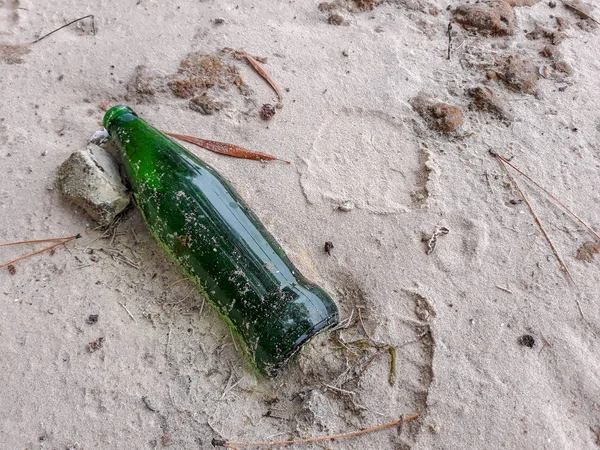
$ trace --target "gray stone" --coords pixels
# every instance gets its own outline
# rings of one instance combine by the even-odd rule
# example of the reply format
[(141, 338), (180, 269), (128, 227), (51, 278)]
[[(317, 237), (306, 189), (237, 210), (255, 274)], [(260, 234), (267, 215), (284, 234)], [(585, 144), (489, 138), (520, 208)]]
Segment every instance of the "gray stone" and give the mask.
[(57, 184), (64, 196), (75, 204), (81, 207), (97, 222), (102, 225), (108, 224), (130, 204), (130, 198), (125, 187), (122, 183), (117, 164), (106, 150), (90, 143), (86, 149), (76, 151), (62, 164), (58, 171)]

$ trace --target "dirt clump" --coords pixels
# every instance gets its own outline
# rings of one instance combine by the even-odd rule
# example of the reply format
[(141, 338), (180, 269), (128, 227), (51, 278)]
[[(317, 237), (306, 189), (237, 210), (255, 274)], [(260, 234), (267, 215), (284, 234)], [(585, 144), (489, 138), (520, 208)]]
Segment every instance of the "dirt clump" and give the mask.
[(522, 7), (524, 6), (529, 7), (534, 5), (540, 1), (541, 0), (506, 0), (509, 5), (513, 7)]
[(469, 108), (491, 113), (502, 119), (510, 120), (512, 116), (508, 113), (504, 103), (494, 92), (491, 88), (484, 86), (478, 86), (468, 90), (466, 94), (473, 98)]
[(354, 2), (359, 10), (368, 11), (373, 9), (379, 5), (383, 1), (381, 0), (355, 0), (355, 2)]
[(242, 92), (245, 85), (236, 66), (226, 63), (220, 56), (203, 54), (199, 52), (191, 53), (191, 54), (180, 62), (180, 66), (176, 74), (172, 76), (173, 80), (169, 82), (169, 87), (174, 95), (181, 98), (189, 98), (201, 93), (206, 90), (215, 87), (222, 89), (227, 89), (232, 85), (237, 86)]
[(27, 54), (31, 51), (28, 46), (20, 45), (10, 45), (0, 44), (0, 60), (8, 64), (20, 64), (24, 62), (23, 56)]
[(520, 55), (511, 55), (505, 59), (501, 65), (500, 71), (495, 72), (498, 78), (500, 78), (506, 85), (510, 89), (517, 92), (534, 94), (539, 77), (538, 69), (531, 61), (523, 59)]
[(581, 245), (577, 251), (576, 259), (584, 261), (591, 263), (596, 255), (600, 250), (600, 243), (596, 242), (586, 242)]
[(548, 28), (536, 25), (532, 31), (526, 34), (526, 37), (531, 40), (548, 39), (552, 45), (557, 45), (565, 39), (566, 39), (567, 35), (559, 31), (552, 30)]
[(344, 18), (341, 14), (337, 13), (330, 13), (327, 20), (329, 24), (334, 25), (342, 25), (344, 22)]
[(461, 5), (456, 8), (453, 13), (455, 21), (461, 25), (467, 30), (476, 32), (486, 36), (505, 36), (515, 34), (515, 19), (514, 12), (510, 4), (503, 0), (487, 0), (480, 3)]
[(199, 95), (194, 96), (189, 103), (189, 108), (204, 115), (211, 115), (220, 110), (224, 107), (224, 103), (216, 101), (209, 97), (205, 91)]
[(444, 103), (438, 102), (425, 95), (420, 95), (411, 100), (411, 104), (413, 108), (426, 122), (429, 128), (449, 134), (454, 132), (464, 124), (464, 114), (460, 108)]
[(154, 101), (154, 97), (157, 93), (166, 91), (166, 87), (163, 78), (150, 74), (145, 66), (141, 65), (136, 67), (135, 71), (133, 76), (126, 86), (127, 93), (124, 98), (128, 101), (135, 101), (139, 103), (146, 103)]

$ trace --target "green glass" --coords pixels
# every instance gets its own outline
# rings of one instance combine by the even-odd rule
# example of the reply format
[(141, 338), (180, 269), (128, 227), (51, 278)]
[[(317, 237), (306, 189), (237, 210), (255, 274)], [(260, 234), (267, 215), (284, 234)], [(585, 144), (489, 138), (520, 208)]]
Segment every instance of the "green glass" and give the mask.
[(129, 107), (117, 106), (110, 109), (104, 117), (104, 125), (119, 150), (125, 175), (131, 186), (137, 204), (150, 231), (163, 248), (173, 257), (225, 320), (242, 343), (246, 353), (260, 372), (268, 376), (275, 376), (284, 363), (312, 336), (338, 323), (339, 315), (336, 305), (321, 288), (308, 282), (289, 260), (282, 249), (228, 182), (211, 167), (173, 140), (138, 117)]

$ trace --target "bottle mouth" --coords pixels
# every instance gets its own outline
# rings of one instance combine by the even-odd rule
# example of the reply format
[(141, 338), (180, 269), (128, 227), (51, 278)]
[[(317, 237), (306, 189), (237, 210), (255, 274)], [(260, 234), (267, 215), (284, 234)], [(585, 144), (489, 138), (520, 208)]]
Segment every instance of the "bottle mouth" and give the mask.
[(285, 354), (277, 364), (269, 365), (263, 369), (268, 377), (276, 377), (281, 369), (302, 347), (305, 344), (313, 337), (318, 334), (338, 324), (339, 320), (339, 313), (334, 313), (311, 328), (299, 338), (291, 348)]
[(126, 122), (134, 119), (138, 117), (136, 113), (128, 106), (119, 105), (111, 108), (107, 111), (104, 117), (103, 122), (105, 128), (110, 131), (110, 126), (115, 120), (119, 120), (121, 122)]

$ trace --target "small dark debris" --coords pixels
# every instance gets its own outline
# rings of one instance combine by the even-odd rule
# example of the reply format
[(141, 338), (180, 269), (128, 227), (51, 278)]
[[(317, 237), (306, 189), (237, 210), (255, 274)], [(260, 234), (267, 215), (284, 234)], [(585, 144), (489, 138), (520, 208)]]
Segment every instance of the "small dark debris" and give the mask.
[(346, 57), (350, 56), (349, 55), (348, 51), (344, 50), (343, 52), (342, 50), (342, 55)]
[(221, 18), (215, 18), (213, 21), (214, 23), (218, 25), (221, 24), (225, 23), (225, 20)]
[(548, 6), (551, 8), (555, 8), (556, 6), (556, 2), (554, 1), (549, 1)]
[(215, 447), (223, 447), (228, 442), (225, 440), (213, 438), (211, 442), (212, 446)]
[(526, 37), (531, 40), (548, 39), (552, 45), (557, 45), (565, 39), (567, 38), (567, 35), (558, 31), (546, 28), (536, 24), (533, 31), (526, 34)]
[(318, 7), (319, 11), (324, 12), (330, 11), (336, 8), (336, 4), (333, 2), (323, 2), (318, 5)]
[(142, 401), (147, 408), (151, 411), (153, 412), (157, 412), (159, 410), (158, 409), (150, 398), (146, 396), (142, 396)]
[(520, 336), (518, 340), (519, 344), (526, 347), (531, 348), (533, 348), (535, 344), (535, 340), (533, 336), (529, 335), (525, 334), (527, 335)]
[(90, 258), (91, 261), (93, 262), (97, 262), (101, 259), (96, 255), (91, 255)]
[(364, 11), (368, 11), (372, 10), (376, 7), (381, 3), (382, 3), (382, 0), (355, 0), (356, 5), (358, 9)]
[(557, 50), (555, 46), (548, 45), (544, 47), (543, 47), (540, 53), (541, 56), (552, 59), (556, 57), (557, 55)]
[(331, 255), (331, 250), (334, 249), (334, 244), (330, 241), (326, 241), (324, 245), (324, 250), (330, 257)]
[(558, 72), (560, 72), (567, 75), (571, 75), (573, 74), (573, 70), (572, 66), (568, 63), (564, 61), (557, 61), (552, 64), (552, 68)]
[(11, 275), (15, 275), (17, 271), (15, 266), (11, 264), (10, 263), (7, 267), (8, 270)]
[(344, 22), (344, 17), (341, 15), (337, 13), (332, 13), (328, 16), (327, 20), (329, 24), (334, 25), (342, 25)]
[(90, 324), (94, 324), (98, 322), (99, 316), (98, 314), (90, 314), (86, 320), (86, 323), (92, 325)]
[(89, 343), (86, 347), (88, 351), (88, 352), (92, 353), (102, 348), (103, 347), (104, 337), (101, 337), (96, 340)]
[(263, 104), (263, 105), (260, 111), (260, 117), (264, 120), (270, 120), (276, 113), (276, 109), (273, 105), (269, 104)]

